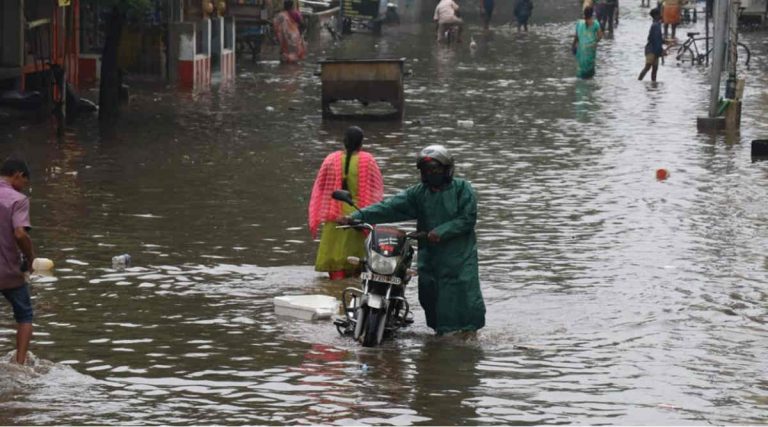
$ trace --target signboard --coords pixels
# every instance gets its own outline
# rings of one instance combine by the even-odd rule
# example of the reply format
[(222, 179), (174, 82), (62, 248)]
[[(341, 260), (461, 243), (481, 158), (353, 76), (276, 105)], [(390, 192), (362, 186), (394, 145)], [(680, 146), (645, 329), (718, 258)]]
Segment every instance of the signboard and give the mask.
[(341, 8), (343, 17), (375, 19), (379, 14), (379, 8), (380, 0), (341, 0)]
[(58, 3), (60, 7), (63, 7), (70, 6), (71, 2), (71, 0), (58, 0)]

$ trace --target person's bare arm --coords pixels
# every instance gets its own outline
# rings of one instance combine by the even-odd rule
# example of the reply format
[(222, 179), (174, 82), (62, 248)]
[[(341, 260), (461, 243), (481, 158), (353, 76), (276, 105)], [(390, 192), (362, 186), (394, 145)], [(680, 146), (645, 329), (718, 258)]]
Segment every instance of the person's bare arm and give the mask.
[(17, 244), (28, 263), (29, 272), (32, 273), (33, 271), (32, 265), (35, 258), (34, 250), (31, 238), (26, 231), (24, 227), (18, 227), (14, 229), (14, 236), (16, 240)]

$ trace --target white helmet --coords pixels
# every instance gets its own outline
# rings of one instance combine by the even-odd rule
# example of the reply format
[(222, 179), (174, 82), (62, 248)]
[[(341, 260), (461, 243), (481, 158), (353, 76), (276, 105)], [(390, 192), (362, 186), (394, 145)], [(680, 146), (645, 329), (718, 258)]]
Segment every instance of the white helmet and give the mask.
[(454, 170), (454, 159), (443, 145), (436, 144), (428, 146), (421, 150), (417, 157), (417, 168), (420, 169), (429, 162), (435, 161), (446, 168), (445, 175), (448, 182), (452, 179)]

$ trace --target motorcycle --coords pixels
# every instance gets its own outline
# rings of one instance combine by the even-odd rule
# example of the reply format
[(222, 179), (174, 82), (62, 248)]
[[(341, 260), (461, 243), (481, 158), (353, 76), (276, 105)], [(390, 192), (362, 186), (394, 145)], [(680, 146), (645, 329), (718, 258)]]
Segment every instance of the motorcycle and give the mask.
[[(350, 228), (370, 231), (365, 241), (365, 258), (348, 257), (348, 263), (363, 267), (360, 276), (362, 288), (348, 287), (342, 293), (342, 302), (344, 309), (344, 316), (335, 318), (334, 324), (341, 335), (349, 335), (366, 347), (377, 347), (386, 335), (390, 335), (413, 322), (409, 304), (405, 297), (405, 287), (416, 273), (411, 267), (415, 251), (410, 241), (425, 237), (423, 233), (408, 233), (395, 227), (375, 226), (362, 221), (356, 221), (348, 225), (339, 226), (336, 228)], [(335, 199), (346, 203), (357, 209), (349, 192), (344, 190), (337, 190), (331, 195)]]

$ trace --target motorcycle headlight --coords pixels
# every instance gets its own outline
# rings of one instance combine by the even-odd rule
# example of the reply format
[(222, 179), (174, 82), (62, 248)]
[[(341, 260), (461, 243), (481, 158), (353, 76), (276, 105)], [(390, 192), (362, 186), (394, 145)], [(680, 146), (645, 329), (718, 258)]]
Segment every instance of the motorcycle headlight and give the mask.
[(386, 257), (382, 255), (372, 251), (369, 261), (369, 265), (372, 271), (379, 274), (384, 274), (386, 275), (393, 274), (397, 265), (398, 260), (397, 257)]

